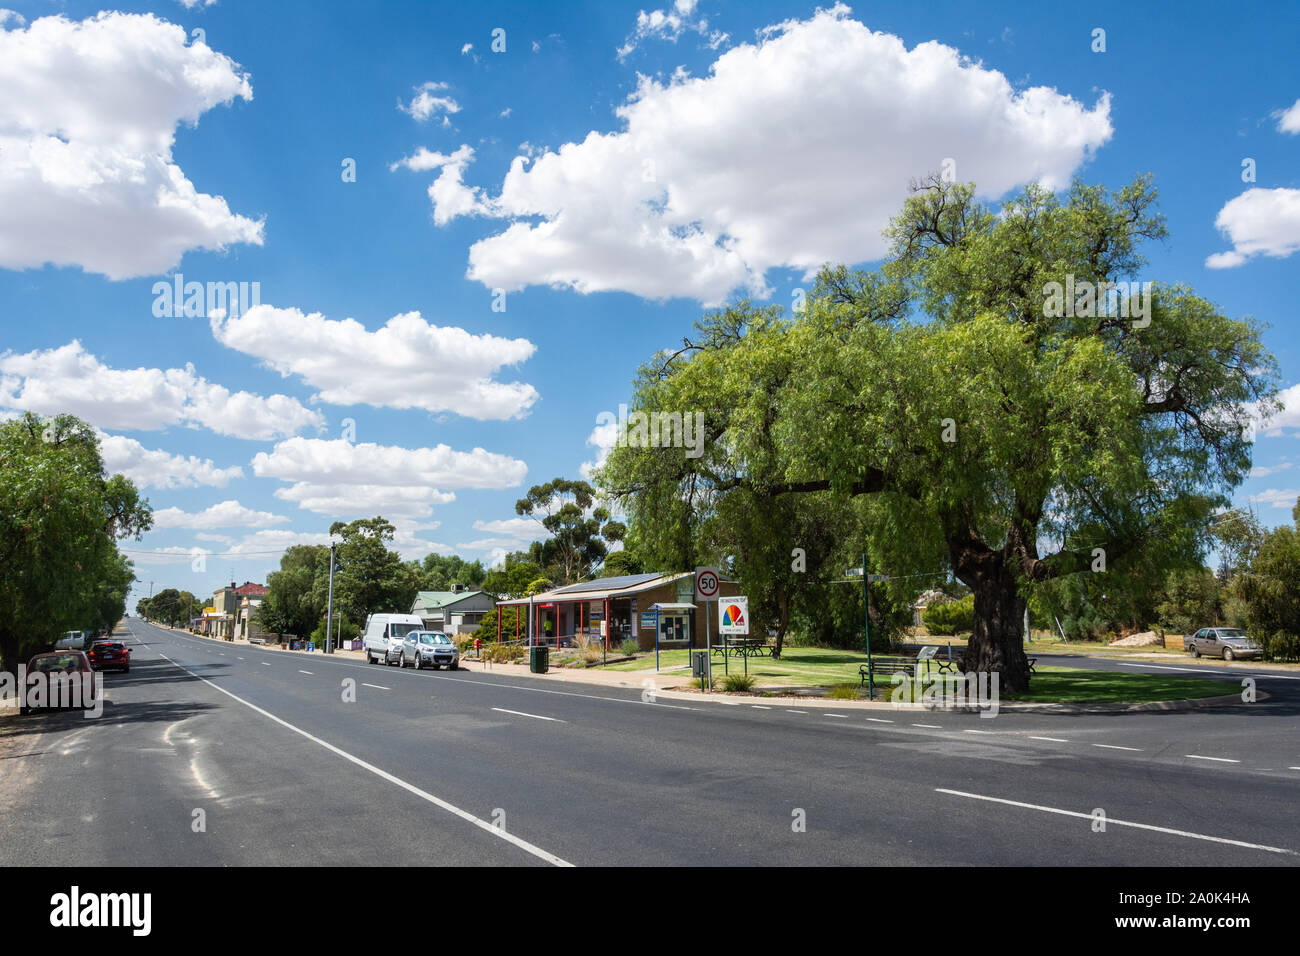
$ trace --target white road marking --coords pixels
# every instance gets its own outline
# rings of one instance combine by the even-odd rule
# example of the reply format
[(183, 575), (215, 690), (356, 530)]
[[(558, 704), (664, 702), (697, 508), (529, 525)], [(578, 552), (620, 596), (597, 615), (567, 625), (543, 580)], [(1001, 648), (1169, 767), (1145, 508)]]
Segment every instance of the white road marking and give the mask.
[(491, 710), (495, 711), (519, 716), (523, 716), (546, 721), (557, 722), (568, 722), (563, 720), (556, 718), (533, 714), (495, 707)]
[(963, 729), (962, 733), (963, 732), (967, 733), (976, 734), (990, 735), (996, 733), (991, 731), (978, 730), (974, 729)]
[(305, 670), (299, 669), (298, 673), (314, 676), (312, 672)]
[(264, 665), (262, 666), (271, 666), (269, 662), (260, 662)]
[(911, 725), (919, 728), (932, 729), (943, 729), (942, 725), (929, 725), (925, 724), (915, 723)]
[(1185, 757), (1189, 759), (1197, 759), (1229, 763), (1240, 763), (1241, 761), (1236, 759), (1212, 757), (1211, 756), (1193, 755), (1185, 755)]
[(1141, 752), (1141, 748), (1135, 748), (1115, 745), (1097, 744), (1093, 743), (1092, 746), (1105, 749), (1112, 749), (1124, 751)]
[(1029, 739), (1051, 742), (1070, 742), (1066, 739), (1041, 736), (1029, 736)]
[[(1147, 824), (1121, 820), (1107, 816), (1106, 821), (1107, 825), (1125, 826), (1189, 838), (1288, 855), (1295, 855), (1295, 851), (1289, 849), (1241, 841)], [(936, 792), (978, 800), (985, 801), (1089, 820), (1094, 819), (1091, 813), (1079, 812), (941, 788), (936, 788)]]
[(363, 682), (361, 686), (369, 687), (377, 689), (386, 690), (391, 690), (391, 688), (385, 686), (372, 684)]
[(831, 713), (827, 713), (822, 716), (830, 717), (847, 719), (847, 715)]
[(196, 674), (159, 652), (162, 657), (188, 674), (254, 711), (383, 779), (469, 822), (493, 836), (506, 841), (527, 852), (556, 866), (571, 867), (570, 863), (511, 833), (389, 773), (294, 725)]
[(802, 715), (807, 715), (808, 712), (801, 711), (795, 710), (787, 710), (788, 713)]
[(877, 718), (865, 718), (867, 721), (883, 723), (893, 723), (893, 720)]
[(1294, 767), (1290, 767), (1287, 769), (1300, 771), (1300, 766), (1292, 766)]
[(758, 709), (769, 710), (773, 709), (769, 706), (755, 705), (749, 705), (754, 709)]

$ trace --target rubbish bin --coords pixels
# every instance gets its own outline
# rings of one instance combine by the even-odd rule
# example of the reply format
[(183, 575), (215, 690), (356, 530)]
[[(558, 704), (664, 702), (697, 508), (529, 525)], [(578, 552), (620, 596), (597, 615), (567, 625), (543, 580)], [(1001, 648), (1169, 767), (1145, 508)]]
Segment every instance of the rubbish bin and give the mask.
[(691, 676), (695, 679), (700, 679), (706, 677), (708, 673), (708, 651), (691, 651)]
[(542, 645), (530, 646), (529, 658), (530, 670), (533, 673), (543, 674), (548, 672), (549, 658), (549, 647)]

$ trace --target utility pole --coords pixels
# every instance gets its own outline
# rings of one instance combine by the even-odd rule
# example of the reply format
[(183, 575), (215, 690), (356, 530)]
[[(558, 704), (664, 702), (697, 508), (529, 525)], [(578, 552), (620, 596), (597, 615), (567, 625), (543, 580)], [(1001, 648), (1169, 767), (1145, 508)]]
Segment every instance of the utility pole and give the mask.
[(332, 543), (330, 547), (329, 581), (328, 590), (327, 620), (326, 621), (324, 646), (322, 649), (323, 653), (330, 653), (331, 637), (330, 625), (332, 620), (334, 568), (335, 545)]

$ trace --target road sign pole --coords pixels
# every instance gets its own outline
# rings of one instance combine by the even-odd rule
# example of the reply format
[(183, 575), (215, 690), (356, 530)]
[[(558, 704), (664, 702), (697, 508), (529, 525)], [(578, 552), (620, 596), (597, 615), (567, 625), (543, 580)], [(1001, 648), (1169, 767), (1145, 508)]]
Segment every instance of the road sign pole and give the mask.
[(328, 654), (330, 652), (331, 630), (330, 625), (332, 620), (333, 598), (334, 561), (335, 551), (335, 546), (331, 543), (330, 550), (329, 581), (328, 590), (327, 617), (325, 631), (325, 638), (323, 652)]
[[(862, 568), (864, 603), (864, 639), (866, 647), (868, 670), (869, 675), (873, 674), (869, 632), (869, 578), (867, 566), (867, 555), (864, 551), (862, 561)], [(868, 683), (869, 699), (874, 699), (874, 680), (872, 675)]]

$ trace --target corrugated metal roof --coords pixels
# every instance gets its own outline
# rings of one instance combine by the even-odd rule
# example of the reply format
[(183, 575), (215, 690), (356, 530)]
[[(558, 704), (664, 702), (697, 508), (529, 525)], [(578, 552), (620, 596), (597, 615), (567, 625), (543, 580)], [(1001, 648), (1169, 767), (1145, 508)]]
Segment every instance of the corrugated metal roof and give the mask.
[(643, 573), (603, 578), (569, 585), (550, 592), (556, 594), (565, 594), (597, 590), (616, 590), (629, 587), (662, 577), (660, 573)]

